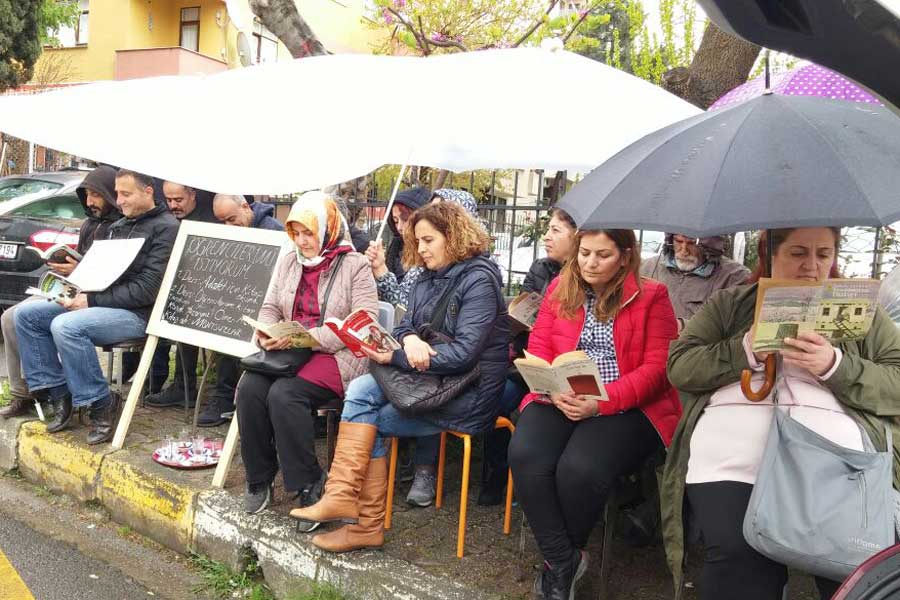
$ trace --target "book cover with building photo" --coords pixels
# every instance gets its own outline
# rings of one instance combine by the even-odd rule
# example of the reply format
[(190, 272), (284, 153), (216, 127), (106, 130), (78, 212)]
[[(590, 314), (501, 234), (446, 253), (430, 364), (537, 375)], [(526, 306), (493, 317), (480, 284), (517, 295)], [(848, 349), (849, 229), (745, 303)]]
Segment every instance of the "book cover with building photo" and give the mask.
[(756, 352), (770, 352), (784, 348), (784, 338), (796, 338), (801, 332), (816, 332), (835, 344), (862, 339), (869, 332), (874, 316), (881, 281), (868, 279), (832, 279), (821, 282), (808, 282), (793, 280), (777, 280), (762, 278), (759, 283), (754, 321), (755, 325), (752, 348)]

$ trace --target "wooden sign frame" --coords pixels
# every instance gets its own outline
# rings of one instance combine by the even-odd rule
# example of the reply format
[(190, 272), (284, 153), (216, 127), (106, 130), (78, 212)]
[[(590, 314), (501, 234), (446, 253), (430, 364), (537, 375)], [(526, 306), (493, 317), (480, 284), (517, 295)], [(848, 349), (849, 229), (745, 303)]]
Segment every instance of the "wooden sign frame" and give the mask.
[[(279, 258), (286, 252), (292, 250), (293, 244), (284, 232), (243, 227), (237, 227), (182, 220), (173, 248), (147, 327), (148, 336), (142, 352), (140, 362), (131, 387), (111, 445), (113, 449), (122, 449), (142, 390), (150, 369), (153, 357), (160, 337), (212, 350), (240, 358), (259, 351), (250, 339), (245, 342), (168, 323), (161, 318), (189, 236), (198, 236), (268, 245), (277, 248)], [(238, 439), (238, 426), (236, 416), (232, 419), (220, 460), (213, 479), (213, 486), (222, 488)]]

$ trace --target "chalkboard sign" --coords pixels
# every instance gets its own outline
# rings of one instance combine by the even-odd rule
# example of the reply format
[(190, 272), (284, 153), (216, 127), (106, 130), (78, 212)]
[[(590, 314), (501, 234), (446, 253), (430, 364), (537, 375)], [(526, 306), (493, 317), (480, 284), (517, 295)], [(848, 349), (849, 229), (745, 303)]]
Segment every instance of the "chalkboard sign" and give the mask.
[(258, 350), (252, 343), (253, 330), (240, 319), (245, 315), (257, 318), (271, 280), (275, 265), (290, 243), (283, 232), (183, 221), (148, 326), (147, 333), (236, 356), (244, 356)]

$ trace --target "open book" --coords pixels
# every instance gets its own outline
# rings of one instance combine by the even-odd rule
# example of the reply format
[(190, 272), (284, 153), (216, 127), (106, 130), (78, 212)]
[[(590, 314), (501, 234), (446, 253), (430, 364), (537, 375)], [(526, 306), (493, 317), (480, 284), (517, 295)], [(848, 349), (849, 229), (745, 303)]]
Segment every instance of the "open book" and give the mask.
[(530, 332), (536, 320), (543, 298), (538, 292), (524, 292), (510, 302), (508, 309), (510, 328), (511, 335), (515, 336), (523, 332)]
[(550, 363), (525, 351), (525, 358), (518, 358), (513, 362), (532, 392), (539, 394), (546, 394), (572, 392), (589, 396), (605, 401), (609, 399), (600, 377), (599, 369), (596, 363), (583, 351), (573, 351), (559, 355)]
[(374, 352), (390, 352), (401, 348), (400, 344), (383, 327), (364, 310), (357, 310), (343, 320), (332, 318), (326, 319), (324, 324), (335, 333), (340, 340), (348, 347), (355, 356), (362, 358), (366, 356), (361, 347), (365, 347)]
[(65, 277), (48, 270), (40, 278), (37, 287), (30, 287), (25, 291), (26, 295), (36, 296), (44, 298), (48, 300), (57, 301), (74, 298), (80, 292), (80, 288), (70, 283)]
[(755, 325), (752, 347), (755, 352), (767, 352), (784, 349), (784, 338), (796, 338), (801, 332), (815, 332), (835, 343), (860, 340), (869, 332), (874, 316), (881, 281), (868, 279), (831, 279), (820, 282), (811, 282), (763, 278), (759, 280), (754, 321)]
[(61, 263), (67, 263), (66, 258), (70, 257), (77, 261), (82, 261), (82, 255), (66, 244), (59, 243), (51, 246), (45, 250), (32, 246), (27, 246), (26, 249), (36, 252), (44, 262)]
[(246, 315), (241, 319), (256, 330), (271, 338), (275, 339), (285, 337), (291, 337), (291, 347), (296, 348), (314, 348), (320, 345), (318, 341), (312, 336), (308, 330), (299, 323), (295, 321), (286, 321), (270, 324), (263, 323)]

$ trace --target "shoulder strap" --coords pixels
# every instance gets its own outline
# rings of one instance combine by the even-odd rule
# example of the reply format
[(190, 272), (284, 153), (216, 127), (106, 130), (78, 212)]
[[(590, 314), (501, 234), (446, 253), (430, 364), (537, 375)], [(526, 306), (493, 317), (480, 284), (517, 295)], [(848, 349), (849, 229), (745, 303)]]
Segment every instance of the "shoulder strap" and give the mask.
[(334, 283), (337, 278), (338, 272), (346, 253), (340, 253), (335, 259), (332, 276), (329, 281), (323, 298), (323, 302), (320, 308), (320, 315), (317, 326), (320, 327), (323, 325), (325, 318), (327, 304)]

